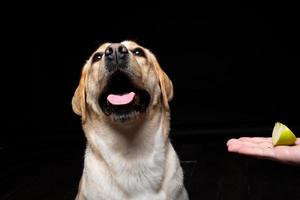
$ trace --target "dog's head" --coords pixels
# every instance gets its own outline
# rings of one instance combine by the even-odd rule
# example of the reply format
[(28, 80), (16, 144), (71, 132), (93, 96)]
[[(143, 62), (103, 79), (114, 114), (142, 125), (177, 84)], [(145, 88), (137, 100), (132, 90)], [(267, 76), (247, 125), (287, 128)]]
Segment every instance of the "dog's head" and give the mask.
[(158, 64), (157, 60), (153, 54), (147, 49), (131, 41), (125, 41), (121, 43), (106, 43), (101, 45), (92, 55), (88, 60), (83, 68), (79, 85), (76, 90), (72, 100), (72, 105), (74, 112), (82, 117), (83, 124), (89, 116), (94, 116), (111, 120), (115, 122), (123, 122), (137, 119), (145, 114), (150, 112), (155, 109), (163, 109), (169, 113), (169, 107), (168, 102), (173, 98), (173, 86), (171, 81)]

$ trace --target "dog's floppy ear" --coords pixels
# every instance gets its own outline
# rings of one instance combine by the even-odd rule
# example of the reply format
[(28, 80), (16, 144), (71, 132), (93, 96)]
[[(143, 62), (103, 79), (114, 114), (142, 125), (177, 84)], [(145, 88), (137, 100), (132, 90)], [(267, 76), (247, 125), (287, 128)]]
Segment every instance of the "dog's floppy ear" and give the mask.
[(72, 106), (73, 110), (76, 114), (80, 115), (83, 123), (85, 122), (86, 118), (86, 90), (85, 92), (86, 84), (86, 64), (82, 69), (80, 81), (78, 86), (75, 91), (74, 95), (72, 99)]
[(173, 96), (173, 86), (172, 82), (165, 72), (162, 70), (157, 60), (153, 54), (151, 53), (150, 52), (151, 57), (151, 61), (154, 67), (154, 69), (159, 79), (162, 94), (163, 102), (163, 103), (166, 109), (169, 110), (169, 104), (168, 102), (172, 100)]

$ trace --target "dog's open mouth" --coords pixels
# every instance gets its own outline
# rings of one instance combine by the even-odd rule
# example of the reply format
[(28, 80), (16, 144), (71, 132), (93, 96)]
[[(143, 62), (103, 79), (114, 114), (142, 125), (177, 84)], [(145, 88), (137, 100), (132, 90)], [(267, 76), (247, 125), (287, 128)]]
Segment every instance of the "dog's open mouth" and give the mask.
[(150, 97), (149, 93), (145, 90), (137, 87), (126, 73), (118, 71), (111, 75), (103, 92), (100, 96), (99, 101), (100, 106), (103, 111), (106, 115), (110, 115), (114, 120), (119, 121), (125, 121), (134, 117), (138, 114), (145, 111), (148, 106), (150, 101)]

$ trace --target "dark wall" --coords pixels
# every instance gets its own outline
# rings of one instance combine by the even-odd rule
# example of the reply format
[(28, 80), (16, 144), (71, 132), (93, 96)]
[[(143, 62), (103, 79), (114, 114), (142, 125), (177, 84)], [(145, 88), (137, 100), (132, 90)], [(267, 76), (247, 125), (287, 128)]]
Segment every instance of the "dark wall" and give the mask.
[[(259, 131), (270, 130), (275, 121), (282, 121), (297, 130), (300, 125), (299, 90), (299, 33), (298, 29), (299, 15), (295, 5), (269, 4), (254, 3), (250, 4), (237, 4), (230, 2), (220, 4), (204, 3), (197, 5), (174, 5), (174, 7), (160, 5), (150, 8), (145, 5), (138, 8), (125, 9), (112, 7), (104, 9), (95, 5), (80, 5), (76, 9), (71, 6), (53, 5), (40, 5), (36, 8), (22, 11), (18, 18), (8, 25), (13, 30), (10, 41), (22, 41), (22, 46), (14, 47), (13, 51), (21, 49), (28, 54), (26, 62), (19, 62), (16, 69), (26, 67), (30, 74), (25, 79), (21, 73), (19, 76), (27, 81), (20, 84), (19, 95), (26, 99), (27, 105), (21, 106), (27, 114), (15, 119), (15, 114), (20, 108), (12, 108), (14, 114), (10, 113), (7, 124), (16, 129), (30, 128), (34, 134), (43, 132), (53, 134), (80, 134), (80, 120), (71, 110), (71, 99), (79, 80), (81, 68), (88, 56), (104, 41), (119, 42), (125, 39), (135, 40), (153, 51), (164, 69), (173, 81), (176, 95), (171, 103), (172, 115), (172, 126), (174, 130), (197, 130), (199, 134), (207, 133), (211, 130), (221, 134), (235, 129), (242, 130), (254, 128)], [(19, 104), (20, 99), (25, 100), (19, 97), (15, 103)], [(28, 90), (29, 84), (31, 89), (29, 95)]]

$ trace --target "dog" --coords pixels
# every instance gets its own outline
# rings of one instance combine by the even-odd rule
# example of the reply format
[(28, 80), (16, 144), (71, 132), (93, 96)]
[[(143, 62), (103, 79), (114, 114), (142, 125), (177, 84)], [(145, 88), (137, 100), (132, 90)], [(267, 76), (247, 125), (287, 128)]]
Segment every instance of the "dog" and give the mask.
[(79, 84), (72, 99), (72, 107), (74, 112), (81, 116), (82, 127), (86, 138), (87, 143), (85, 152), (83, 172), (80, 181), (76, 200), (188, 200), (188, 195), (183, 182), (183, 171), (178, 157), (169, 139), (170, 119), (170, 111), (169, 102), (173, 96), (173, 84), (167, 75), (162, 69), (153, 53), (149, 50), (132, 41), (124, 41), (120, 43), (104, 43), (96, 50), (86, 62), (82, 70)]

